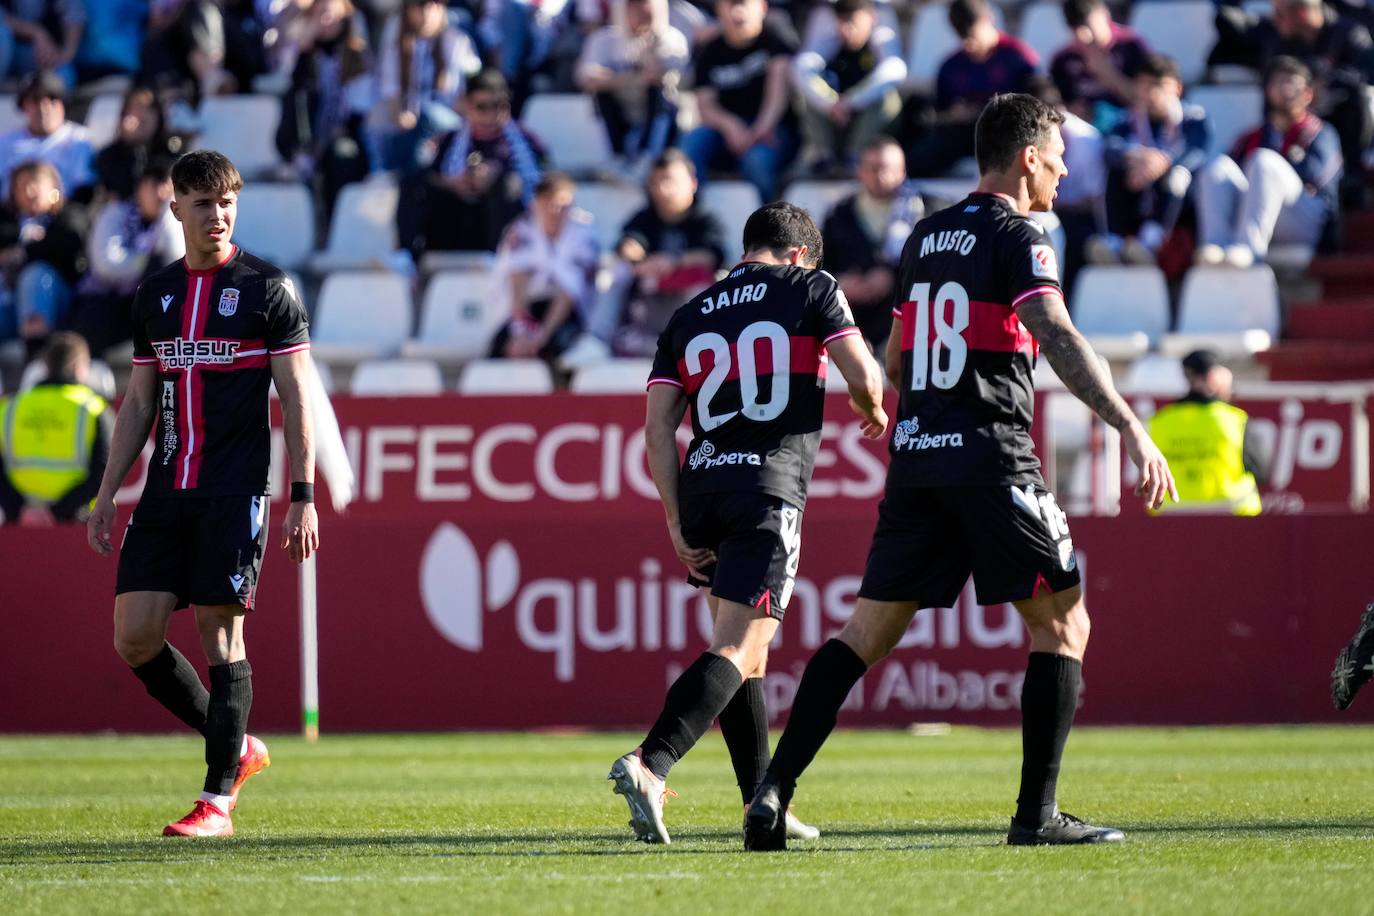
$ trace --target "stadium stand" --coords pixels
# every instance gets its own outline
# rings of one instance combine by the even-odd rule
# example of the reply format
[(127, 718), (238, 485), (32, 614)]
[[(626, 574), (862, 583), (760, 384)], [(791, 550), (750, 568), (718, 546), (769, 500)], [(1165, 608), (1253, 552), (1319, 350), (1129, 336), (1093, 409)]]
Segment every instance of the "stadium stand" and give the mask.
[(444, 365), (455, 365), (484, 355), (497, 331), (510, 313), (494, 290), (490, 270), (446, 270), (431, 277), (422, 300), (418, 336), (402, 344), (401, 351), (403, 356), (430, 359)]
[(458, 390), (460, 394), (475, 395), (548, 394), (554, 391), (554, 381), (548, 365), (541, 360), (483, 359), (469, 363), (463, 370), (458, 383)]
[(443, 377), (439, 366), (432, 361), (419, 359), (398, 359), (394, 360), (371, 360), (360, 363), (355, 369), (350, 382), (350, 391), (357, 395), (386, 396), (437, 395), (444, 392)]
[(1203, 346), (1216, 350), (1225, 358), (1250, 358), (1257, 352), (1267, 349), (1278, 335), (1280, 324), (1280, 308), (1277, 284), (1272, 270), (1265, 265), (1246, 269), (1203, 267), (1195, 267), (1186, 275), (1180, 297), (1177, 332), (1164, 337), (1160, 348), (1165, 354), (1179, 356)]
[[(947, 4), (929, 2), (918, 9), (912, 20), (906, 44), (908, 72), (907, 85), (919, 91), (929, 91), (933, 86), (940, 66), (949, 55), (960, 48), (959, 38), (949, 23)], [(994, 4), (992, 11), (999, 28), (1003, 27), (1003, 10)]]
[(742, 181), (713, 181), (703, 187), (699, 193), (702, 206), (713, 211), (724, 225), (727, 247), (725, 251), (727, 262), (737, 261), (742, 254), (741, 245), (744, 224), (751, 213), (761, 205), (757, 190), (749, 183)]
[(118, 130), (123, 98), (119, 93), (105, 93), (95, 97), (91, 102), (83, 121), (88, 131), (92, 147), (97, 150), (102, 149), (114, 141)]
[(311, 259), (311, 268), (318, 273), (344, 269), (383, 268), (397, 247), (395, 214), (398, 200), (398, 188), (391, 178), (373, 178), (365, 182), (346, 186), (340, 195), (332, 219), (326, 248)]
[(311, 194), (303, 184), (253, 182), (246, 185), (240, 195), (236, 235), (247, 249), (283, 268), (292, 269), (305, 265), (315, 249), (315, 223)]
[(410, 333), (412, 308), (410, 288), (405, 278), (395, 274), (377, 272), (339, 271), (330, 274), (325, 280), (319, 295), (312, 328), (312, 348), (316, 357), (326, 362), (347, 364), (396, 354)]
[(832, 208), (845, 197), (853, 193), (857, 187), (856, 181), (815, 181), (804, 180), (791, 182), (784, 194), (784, 199), (808, 211), (817, 224), (822, 224)]
[(570, 387), (571, 392), (582, 394), (615, 394), (638, 393), (643, 391), (652, 367), (652, 360), (622, 358), (608, 361), (604, 363), (579, 369), (573, 377)]
[(1057, 51), (1067, 45), (1072, 39), (1072, 34), (1064, 20), (1060, 2), (1036, 2), (1022, 9), (1018, 36), (1037, 53), (1043, 62), (1049, 61)]
[(1201, 80), (1205, 74), (1207, 57), (1216, 41), (1215, 6), (1207, 0), (1151, 0), (1134, 4), (1129, 24), (1140, 33), (1154, 50), (1178, 61), (1185, 86)]
[(275, 144), (275, 134), (280, 120), (281, 102), (277, 97), (263, 95), (213, 96), (204, 100), (199, 111), (201, 130), (196, 142), (197, 147), (219, 150), (230, 158), (246, 178), (270, 176), (282, 165)]
[(1076, 277), (1072, 295), (1072, 311), (1074, 322), (1098, 352), (1112, 360), (1134, 357), (1158, 345), (1170, 325), (1170, 307), (1166, 277), (1157, 267), (1143, 266), (1093, 265), (1083, 268)]
[(608, 169), (610, 156), (609, 144), (590, 97), (582, 94), (551, 93), (532, 96), (522, 113), (522, 123), (544, 144), (553, 167), (577, 176), (591, 175)]
[(1263, 116), (1263, 94), (1260, 86), (1248, 85), (1199, 85), (1188, 90), (1186, 100), (1201, 107), (1208, 113), (1212, 127), (1212, 153), (1217, 154), (1228, 154), (1239, 137), (1259, 124)]
[(598, 182), (579, 183), (574, 203), (592, 214), (594, 219), (593, 226), (599, 247), (605, 252), (613, 251), (620, 238), (623, 227), (632, 216), (646, 205), (645, 195), (639, 188), (627, 185)]

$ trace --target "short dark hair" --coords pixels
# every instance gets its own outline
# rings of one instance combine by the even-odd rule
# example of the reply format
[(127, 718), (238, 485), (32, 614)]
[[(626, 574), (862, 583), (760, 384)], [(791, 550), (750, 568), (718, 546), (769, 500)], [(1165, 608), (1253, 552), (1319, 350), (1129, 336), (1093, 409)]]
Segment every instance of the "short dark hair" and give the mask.
[(537, 197), (553, 193), (560, 190), (569, 189), (575, 192), (577, 185), (573, 178), (566, 173), (555, 171), (549, 171), (542, 175), (533, 188), (533, 195)]
[(1064, 115), (1035, 97), (1021, 93), (995, 95), (984, 108), (978, 119), (975, 129), (975, 154), (980, 174), (1009, 170), (1023, 148), (1045, 144), (1050, 132), (1064, 122)]
[(481, 70), (468, 80), (464, 95), (469, 96), (481, 92), (487, 92), (497, 95), (508, 102), (511, 98), (510, 85), (500, 70), (492, 67), (488, 67)]
[(1142, 76), (1156, 80), (1162, 80), (1170, 78), (1182, 83), (1181, 72), (1177, 61), (1166, 55), (1155, 53), (1151, 53), (1146, 56), (1137, 72), (1137, 76)]
[(88, 360), (91, 354), (87, 343), (83, 337), (73, 331), (57, 331), (50, 336), (41, 353), (41, 359), (45, 367), (48, 380), (56, 382), (74, 382), (76, 378), (76, 367), (83, 360)]
[(901, 144), (896, 139), (889, 135), (880, 133), (874, 136), (863, 144), (859, 151), (860, 157), (869, 153), (885, 150), (890, 147), (895, 147), (902, 150)]
[(1071, 29), (1076, 29), (1085, 25), (1091, 13), (1100, 7), (1105, 6), (1104, 0), (1063, 0), (1062, 11), (1067, 26)]
[(844, 19), (848, 18), (861, 11), (874, 9), (874, 0), (835, 0), (834, 7), (834, 12), (837, 18)]
[(1310, 87), (1313, 82), (1313, 75), (1311, 70), (1304, 62), (1297, 58), (1289, 55), (1279, 55), (1274, 57), (1264, 71), (1263, 84), (1267, 85), (1271, 78), (1278, 75), (1289, 75), (1301, 77)]
[(197, 191), (220, 193), (241, 191), (244, 184), (242, 177), (232, 162), (225, 155), (213, 150), (196, 150), (180, 156), (172, 167), (170, 172), (175, 192), (179, 194), (188, 194)]
[(951, 0), (948, 11), (948, 19), (951, 26), (961, 39), (968, 37), (973, 27), (989, 10), (986, 0)]
[(777, 201), (766, 205), (753, 212), (745, 223), (742, 240), (744, 252), (767, 251), (779, 257), (789, 249), (800, 246), (806, 246), (808, 250), (807, 258), (818, 267), (822, 263), (823, 247), (821, 234), (814, 221), (807, 211), (793, 204), (783, 201)]
[(651, 170), (655, 171), (677, 165), (682, 165), (695, 180), (697, 176), (695, 165), (691, 158), (681, 150), (675, 147), (669, 147), (653, 160)]

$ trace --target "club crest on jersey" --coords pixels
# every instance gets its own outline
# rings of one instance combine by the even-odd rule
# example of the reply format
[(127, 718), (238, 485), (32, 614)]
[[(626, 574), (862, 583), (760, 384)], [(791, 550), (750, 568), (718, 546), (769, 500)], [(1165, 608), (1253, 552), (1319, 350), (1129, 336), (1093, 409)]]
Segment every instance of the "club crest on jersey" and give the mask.
[(229, 317), (235, 314), (239, 300), (240, 291), (235, 288), (227, 288), (222, 291), (218, 306), (218, 311), (221, 316)]
[(1052, 246), (1040, 244), (1031, 245), (1031, 266), (1033, 275), (1037, 277), (1058, 280), (1058, 271), (1056, 255)]

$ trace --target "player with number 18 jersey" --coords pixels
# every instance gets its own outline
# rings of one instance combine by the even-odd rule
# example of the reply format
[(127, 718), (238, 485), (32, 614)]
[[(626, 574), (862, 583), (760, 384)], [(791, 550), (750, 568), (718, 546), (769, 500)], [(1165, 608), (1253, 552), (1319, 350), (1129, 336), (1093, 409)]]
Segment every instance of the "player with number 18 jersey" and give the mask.
[[(879, 600), (919, 600), (923, 606), (950, 606), (972, 571), (980, 602), (997, 603), (1028, 598), (1042, 589), (1058, 591), (1079, 583), (1066, 521), (1041, 477), (1030, 433), (1034, 404), (1032, 376), (1038, 345), (1017, 316), (1018, 305), (1045, 294), (1062, 295), (1054, 249), (1042, 225), (1018, 212), (1012, 199), (998, 194), (976, 193), (917, 224), (900, 260), (898, 291), (905, 298), (892, 311), (900, 331), (899, 409), (893, 427), (887, 488), (861, 594)], [(1018, 537), (994, 538), (987, 534), (1010, 524)], [(912, 565), (911, 555), (931, 561)], [(1016, 511), (1019, 503), (1034, 511)]]

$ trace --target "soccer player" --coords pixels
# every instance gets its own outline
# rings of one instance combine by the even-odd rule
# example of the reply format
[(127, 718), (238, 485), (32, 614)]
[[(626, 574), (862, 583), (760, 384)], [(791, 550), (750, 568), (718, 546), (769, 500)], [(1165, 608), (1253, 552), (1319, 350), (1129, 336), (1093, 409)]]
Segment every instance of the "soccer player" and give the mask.
[(1333, 703), (1337, 710), (1344, 711), (1350, 706), (1359, 690), (1374, 677), (1374, 603), (1370, 603), (1362, 614), (1358, 628), (1351, 640), (1338, 655), (1331, 675), (1331, 687)]
[(1058, 810), (1055, 792), (1061, 757), (1077, 703), (1089, 626), (1065, 515), (1042, 481), (1030, 434), (1033, 404), (1032, 369), (1038, 348), (1071, 391), (1120, 432), (1128, 454), (1142, 474), (1139, 491), (1152, 508), (1176, 492), (1166, 461), (1117, 392), (1091, 349), (1069, 321), (1050, 238), (1028, 214), (1050, 209), (1065, 168), (1060, 113), (1029, 95), (1007, 93), (988, 102), (976, 125), (979, 189), (963, 201), (918, 223), (907, 243), (899, 266), (898, 304), (886, 353), (887, 371), (900, 396), (886, 489), (855, 611), (839, 635), (821, 647), (806, 668), (786, 729), (746, 818), (745, 849), (784, 849), (782, 817), (799, 777), (825, 741), (852, 686), (897, 644), (917, 609), (951, 606), (971, 573), (981, 604), (1014, 603), (1030, 634), (1030, 653), (1021, 697), (1023, 753), (1019, 799), (1007, 839), (1013, 845), (1120, 841), (1120, 830), (1092, 826)]
[[(313, 498), (314, 456), (311, 419), (304, 384), (309, 368), (308, 319), (292, 282), (280, 270), (231, 243), (242, 180), (234, 165), (220, 153), (202, 149), (182, 156), (172, 168), (173, 211), (184, 234), (186, 257), (150, 274), (135, 294), (133, 371), (115, 427), (109, 460), (88, 526), (89, 545), (100, 555), (110, 555), (115, 495), (156, 423), (155, 445), (143, 493), (125, 533), (118, 564), (114, 618), (114, 647), (154, 699), (205, 738), (206, 775), (203, 793), (186, 816), (164, 828), (166, 836), (232, 836), (231, 816), (244, 781), (271, 763), (265, 744), (245, 732), (252, 696), (251, 671), (244, 644), (244, 616), (254, 607), (260, 567), (267, 544), (268, 472), (270, 456), (269, 384), (274, 382), (280, 398), (291, 477), (291, 502), (283, 527), (282, 546), (296, 563), (312, 556), (319, 544)], [(172, 612), (194, 604), (196, 625), (209, 668), (208, 692), (190, 662), (165, 640)]]
[[(649, 467), (663, 503), (671, 543), (694, 584), (705, 588), (715, 622), (711, 644), (669, 688), (662, 712), (638, 748), (614, 762), (609, 777), (628, 803), (636, 838), (652, 843), (671, 842), (661, 814), (668, 773), (718, 717), (746, 806), (768, 764), (767, 715), (762, 687), (768, 645), (778, 628), (792, 592), (799, 561), (801, 519), (821, 432), (828, 354), (848, 384), (851, 405), (869, 439), (881, 436), (888, 421), (881, 404), (882, 376), (859, 331), (835, 278), (816, 268), (823, 256), (820, 232), (805, 211), (780, 201), (753, 212), (743, 229), (744, 260), (723, 279), (679, 308), (661, 335), (648, 384), (646, 439)], [(680, 465), (675, 433), (690, 405), (693, 433), (686, 460)], [(818, 834), (792, 819), (793, 832)]]

